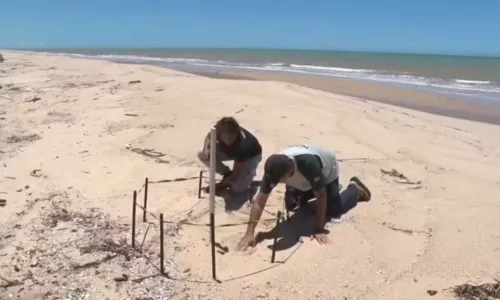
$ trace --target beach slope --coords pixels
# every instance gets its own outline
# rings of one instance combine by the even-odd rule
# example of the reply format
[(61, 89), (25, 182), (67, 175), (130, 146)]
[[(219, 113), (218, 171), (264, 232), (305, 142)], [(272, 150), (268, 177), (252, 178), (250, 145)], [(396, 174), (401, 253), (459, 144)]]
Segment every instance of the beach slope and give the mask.
[[(500, 210), (500, 126), (428, 114), (382, 103), (338, 95), (285, 82), (215, 79), (150, 66), (130, 65), (63, 57), (2, 52), (6, 60), (0, 68), (0, 198), (7, 202), (0, 210), (0, 287), (1, 299), (78, 299), (245, 299), (426, 299), (429, 289), (438, 292), (432, 299), (445, 299), (450, 293), (446, 289), (468, 281), (487, 282), (500, 277), (500, 237), (498, 229)], [(216, 237), (219, 247), (217, 257), (219, 284), (211, 281), (209, 241), (207, 196), (197, 197), (197, 176), (202, 166), (195, 157), (207, 132), (217, 119), (228, 114), (234, 116), (261, 140), (265, 157), (291, 144), (312, 143), (335, 150), (340, 160), (340, 183), (347, 185), (350, 177), (356, 175), (363, 179), (372, 190), (372, 202), (360, 204), (346, 215), (343, 223), (330, 226), (330, 245), (322, 246), (304, 236), (300, 244), (294, 238), (294, 220), (281, 228), (275, 265), (270, 263), (272, 240), (265, 240), (251, 253), (238, 253), (233, 250), (246, 226), (218, 227)], [(142, 204), (145, 176), (152, 182), (182, 178), (187, 180), (149, 184), (148, 219), (144, 222), (138, 208), (137, 245), (141, 252), (130, 250), (132, 191), (139, 191), (138, 202)], [(237, 210), (226, 211), (224, 200), (217, 198), (216, 224), (247, 222), (249, 208), (244, 205)], [(282, 209), (283, 187), (271, 196), (258, 231), (272, 230), (276, 211)], [(159, 227), (156, 218), (161, 212), (165, 218), (165, 269), (174, 280), (155, 275), (159, 259)], [(394, 177), (396, 171), (408, 178)], [(201, 226), (182, 225), (188, 221)], [(262, 175), (263, 162), (257, 174)]]

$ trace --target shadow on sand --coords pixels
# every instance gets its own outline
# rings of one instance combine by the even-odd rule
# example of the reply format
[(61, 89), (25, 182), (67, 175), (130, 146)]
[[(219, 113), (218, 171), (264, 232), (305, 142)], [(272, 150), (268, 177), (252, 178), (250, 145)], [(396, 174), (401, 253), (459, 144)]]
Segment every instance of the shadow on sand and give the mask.
[(239, 193), (228, 191), (223, 197), (225, 204), (225, 211), (236, 211), (240, 209), (244, 205), (251, 200), (256, 193), (260, 185), (261, 181), (260, 180), (256, 180), (252, 182), (251, 187), (247, 191)]
[[(298, 243), (301, 242), (303, 237), (311, 237), (313, 233), (315, 216), (315, 199), (312, 199), (298, 211), (292, 214), (288, 220), (280, 223), (278, 231), (278, 236), (276, 244), (276, 251), (281, 251), (289, 249), (293, 247)], [(341, 196), (344, 215), (357, 206), (358, 202), (357, 191), (353, 186), (349, 185), (346, 189), (341, 192)], [(257, 243), (274, 238), (276, 230), (276, 226), (269, 231), (265, 232), (258, 232), (256, 237)], [(272, 249), (272, 244), (268, 248)]]

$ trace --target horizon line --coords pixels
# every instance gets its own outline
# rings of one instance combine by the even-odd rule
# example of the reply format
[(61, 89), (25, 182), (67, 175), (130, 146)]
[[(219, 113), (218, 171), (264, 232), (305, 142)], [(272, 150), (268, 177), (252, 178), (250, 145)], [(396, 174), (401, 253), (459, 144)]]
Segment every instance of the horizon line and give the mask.
[(417, 55), (440, 56), (455, 56), (470, 57), (493, 58), (500, 58), (500, 53), (465, 53), (443, 52), (426, 52), (412, 51), (384, 50), (362, 49), (318, 48), (288, 48), (266, 47), (217, 47), (195, 46), (53, 46), (17, 47), (4, 47), (0, 46), (0, 50), (41, 50), (78, 49), (180, 49), (218, 50), (246, 50), (285, 51), (306, 51), (329, 52), (343, 52), (362, 53), (385, 54), (397, 54), (402, 55), (406, 54)]

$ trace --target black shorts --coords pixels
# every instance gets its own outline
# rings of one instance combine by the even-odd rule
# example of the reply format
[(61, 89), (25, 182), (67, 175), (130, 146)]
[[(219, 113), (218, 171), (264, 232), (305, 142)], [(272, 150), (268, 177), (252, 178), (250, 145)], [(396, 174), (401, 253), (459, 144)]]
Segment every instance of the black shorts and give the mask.
[[(342, 214), (342, 202), (339, 189), (339, 179), (337, 178), (332, 182), (326, 185), (327, 195), (327, 216), (334, 217), (340, 217)], [(315, 197), (313, 190), (301, 191), (289, 186), (286, 186), (285, 197), (285, 203), (287, 211), (292, 211), (296, 208), (305, 205), (307, 202)]]

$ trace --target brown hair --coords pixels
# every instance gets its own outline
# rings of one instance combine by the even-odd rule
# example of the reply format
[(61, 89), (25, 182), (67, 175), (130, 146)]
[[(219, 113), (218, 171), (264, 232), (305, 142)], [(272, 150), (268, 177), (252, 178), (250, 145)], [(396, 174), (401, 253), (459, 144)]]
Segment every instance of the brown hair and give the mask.
[(234, 117), (224, 117), (217, 121), (217, 122), (215, 126), (216, 129), (218, 134), (222, 133), (239, 134), (241, 130), (240, 126)]

